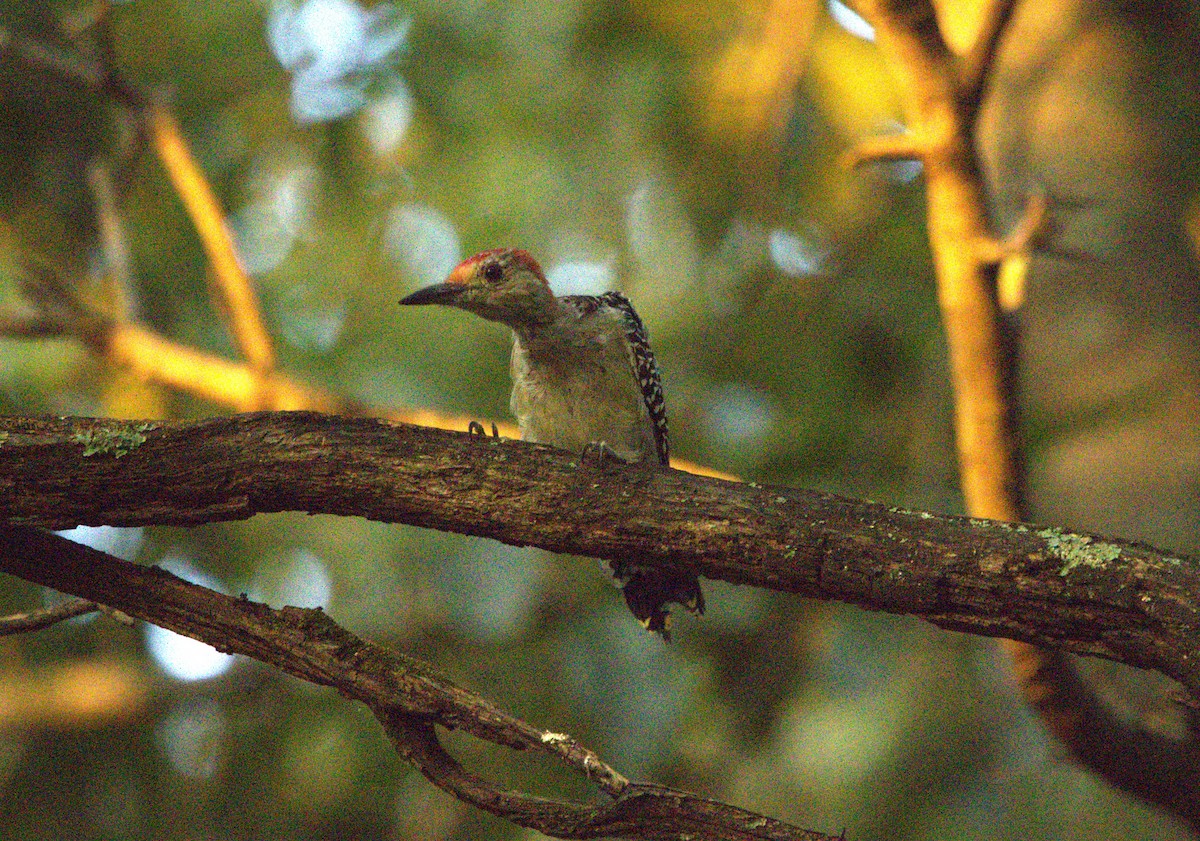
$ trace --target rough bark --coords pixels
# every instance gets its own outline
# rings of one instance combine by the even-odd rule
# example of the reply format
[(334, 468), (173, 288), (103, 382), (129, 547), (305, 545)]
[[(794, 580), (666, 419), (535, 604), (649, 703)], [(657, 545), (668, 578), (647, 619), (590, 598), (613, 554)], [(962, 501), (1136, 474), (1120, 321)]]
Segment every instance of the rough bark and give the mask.
[(137, 422), (64, 418), (0, 420), (0, 518), (31, 526), (197, 524), (283, 511), (337, 514), (435, 528), (601, 559), (635, 555), (644, 561), (692, 569), (702, 576), (920, 617), (944, 628), (990, 636), (1008, 637), (1159, 670), (1195, 690), (1200, 687), (1197, 640), (1200, 571), (1192, 560), (1167, 555), (1144, 545), (1057, 529), (936, 515), (798, 489), (734, 483), (655, 467), (584, 463), (574, 454), (514, 441), (481, 438), (370, 419), (352, 419), (303, 413), (258, 413), (200, 421)]

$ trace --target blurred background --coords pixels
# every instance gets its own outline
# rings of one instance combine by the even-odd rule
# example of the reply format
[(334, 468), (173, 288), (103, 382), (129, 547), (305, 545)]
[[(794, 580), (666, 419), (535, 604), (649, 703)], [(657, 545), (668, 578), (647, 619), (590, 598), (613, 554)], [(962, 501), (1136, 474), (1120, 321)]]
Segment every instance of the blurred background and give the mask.
[[(484, 2), (469, 0), (83, 3), (4, 0), (0, 27), (50, 51), (40, 64), (0, 44), (0, 304), (21, 309), (35, 266), (56, 273), (93, 310), (135, 320), (177, 343), (232, 360), (239, 355), (211, 294), (210, 267), (177, 192), (120, 104), (62, 78), (53, 55), (106, 59), (174, 115), (221, 202), (287, 376), (383, 411), (425, 407), (456, 416), (508, 420), (508, 331), (455, 310), (399, 308), (396, 301), (484, 247), (522, 246), (539, 258), (558, 294), (624, 290), (646, 321), (662, 369), (675, 455), (755, 481), (802, 486), (942, 512), (960, 512), (945, 358), (926, 239), (919, 165), (899, 162), (848, 174), (837, 158), (860, 137), (903, 131), (892, 85), (866, 25), (843, 5), (791, 0)], [(572, 733), (626, 775), (688, 789), (820, 831), (856, 838), (1186, 838), (1174, 824), (1073, 766), (1018, 700), (994, 644), (904, 619), (707, 582), (708, 616), (679, 617), (670, 647), (640, 629), (594, 561), (357, 519), (282, 515), (196, 529), (74, 529), (73, 539), (272, 605), (320, 605), (352, 632), (435, 663), (462, 683), (544, 728)], [(400, 762), (367, 712), (335, 695), (156, 629), (86, 617), (0, 643), (0, 837), (31, 839), (512, 838), (537, 835), (459, 805)], [(232, 409), (143, 379), (72, 337), (0, 340), (0, 412), (199, 418)], [(586, 790), (558, 768), (450, 736), (452, 750), (509, 786), (583, 797)], [(998, 219), (1012, 222), (1031, 157), (1065, 160), (1063, 146), (1024, 147), (1004, 119), (990, 148)], [(1158, 94), (1188, 95), (1195, 83), (1169, 69), (1135, 76), (1111, 100), (1119, 118)], [(1128, 20), (1103, 3), (1059, 3), (1083, 28), (1100, 22), (1154, 45), (1160, 19)], [(11, 578), (0, 582), (0, 612), (16, 612), (58, 597)], [(939, 5), (949, 34), (967, 44), (976, 3)], [(1016, 55), (1004, 108), (1022, 109), (1021, 85), (1047, 69)], [(1127, 117), (1141, 131), (1191, 119), (1155, 105), (1154, 118)], [(1031, 37), (1030, 50), (1061, 51), (1064, 43)], [(1155, 51), (1104, 54), (1134, 63)]]

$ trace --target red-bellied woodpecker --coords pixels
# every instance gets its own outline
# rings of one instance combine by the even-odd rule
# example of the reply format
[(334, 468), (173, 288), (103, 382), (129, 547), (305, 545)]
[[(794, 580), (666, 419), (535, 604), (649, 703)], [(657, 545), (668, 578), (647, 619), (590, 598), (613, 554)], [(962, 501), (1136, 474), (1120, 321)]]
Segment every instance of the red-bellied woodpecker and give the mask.
[[(523, 440), (577, 451), (599, 447), (629, 462), (653, 458), (668, 465), (669, 451), (666, 411), (657, 365), (643, 325), (628, 298), (616, 291), (597, 296), (554, 296), (538, 263), (527, 252), (517, 249), (494, 249), (473, 256), (454, 269), (445, 282), (416, 291), (399, 302), (405, 305), (438, 304), (456, 307), (511, 327), (514, 337), (510, 371), (513, 384), (511, 404)], [(667, 603), (675, 602), (696, 613), (703, 613), (704, 599), (697, 576), (690, 572), (649, 567), (630, 560), (609, 562), (631, 611), (643, 625), (669, 639)]]

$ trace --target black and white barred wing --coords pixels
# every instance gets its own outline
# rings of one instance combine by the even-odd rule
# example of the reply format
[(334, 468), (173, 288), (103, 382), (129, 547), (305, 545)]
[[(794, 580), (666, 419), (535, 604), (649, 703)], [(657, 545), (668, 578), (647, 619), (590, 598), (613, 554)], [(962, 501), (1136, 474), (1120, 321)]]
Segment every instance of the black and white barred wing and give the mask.
[(559, 299), (582, 315), (589, 315), (603, 309), (611, 311), (619, 317), (626, 335), (629, 360), (632, 372), (640, 388), (653, 432), (656, 454), (661, 464), (669, 465), (669, 444), (668, 427), (664, 396), (658, 367), (644, 325), (629, 299), (620, 292), (610, 291), (598, 296), (579, 295), (565, 296)]
[(608, 292), (598, 297), (600, 304), (619, 311), (625, 328), (631, 366), (642, 393), (653, 430), (657, 455), (661, 464), (669, 465), (669, 441), (666, 408), (659, 370), (644, 325), (629, 299), (620, 292)]

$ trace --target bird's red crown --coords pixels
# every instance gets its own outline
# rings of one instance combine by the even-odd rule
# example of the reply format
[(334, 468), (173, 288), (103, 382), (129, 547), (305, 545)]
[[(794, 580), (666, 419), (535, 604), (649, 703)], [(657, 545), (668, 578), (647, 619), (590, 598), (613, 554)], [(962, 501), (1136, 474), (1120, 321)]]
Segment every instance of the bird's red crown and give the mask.
[(489, 258), (498, 257), (504, 263), (510, 266), (518, 266), (527, 270), (544, 279), (545, 275), (540, 265), (530, 253), (522, 249), (506, 248), (495, 248), (478, 253), (463, 261), (451, 272), (446, 281), (449, 284), (466, 284), (474, 274), (477, 266)]

